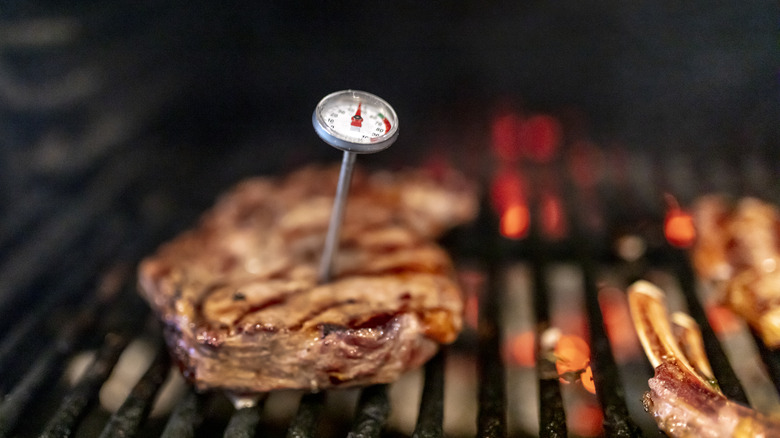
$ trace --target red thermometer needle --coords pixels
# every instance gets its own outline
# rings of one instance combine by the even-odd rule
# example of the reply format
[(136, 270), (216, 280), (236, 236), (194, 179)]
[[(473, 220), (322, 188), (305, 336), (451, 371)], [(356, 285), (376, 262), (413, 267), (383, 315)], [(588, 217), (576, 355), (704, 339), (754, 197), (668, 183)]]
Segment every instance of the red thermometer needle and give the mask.
[(358, 127), (362, 127), (362, 123), (363, 119), (361, 115), (361, 107), (362, 103), (359, 103), (358, 106), (357, 110), (354, 116), (352, 117), (351, 126)]

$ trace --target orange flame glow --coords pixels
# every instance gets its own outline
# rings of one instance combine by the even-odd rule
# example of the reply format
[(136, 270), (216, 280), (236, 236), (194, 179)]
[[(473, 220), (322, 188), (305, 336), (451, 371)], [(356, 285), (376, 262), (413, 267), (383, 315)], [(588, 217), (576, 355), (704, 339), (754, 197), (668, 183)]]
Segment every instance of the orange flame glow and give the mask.
[(563, 375), (567, 373), (579, 373), (588, 366), (590, 359), (590, 350), (588, 345), (583, 339), (578, 336), (572, 335), (562, 335), (555, 347), (554, 352), (556, 359), (556, 369), (559, 375)]
[(550, 193), (546, 193), (542, 196), (541, 205), (541, 225), (543, 233), (548, 237), (554, 240), (558, 240), (566, 236), (567, 232), (567, 224), (563, 204), (557, 195)]
[(507, 358), (509, 363), (514, 365), (531, 368), (535, 366), (535, 334), (531, 331), (526, 331), (512, 336), (507, 340), (507, 344), (505, 350), (507, 353)]
[(535, 115), (524, 121), (520, 126), (518, 134), (518, 140), (521, 148), (530, 159), (539, 162), (548, 162), (555, 158), (558, 152), (562, 136), (562, 128), (560, 122), (554, 117), (547, 115)]
[(496, 212), (500, 215), (511, 206), (520, 203), (525, 203), (526, 195), (526, 184), (520, 172), (511, 167), (505, 166), (495, 173), (491, 182), (491, 187), (490, 196), (492, 205)]
[(580, 436), (589, 437), (601, 436), (604, 432), (603, 427), (603, 414), (600, 407), (594, 403), (578, 403), (573, 408), (569, 419), (568, 423), (572, 432), (576, 435)]
[(478, 270), (466, 268), (458, 271), (458, 280), (462, 287), (465, 296), (464, 311), (464, 320), (468, 327), (475, 329), (478, 328), (479, 318), (479, 298), (485, 286), (485, 277), (484, 273)]
[(642, 356), (642, 352), (641, 345), (632, 321), (625, 293), (617, 287), (602, 287), (598, 293), (598, 299), (604, 322), (605, 329), (614, 353), (616, 360), (620, 362), (627, 362), (634, 358)]
[(554, 353), (556, 360), (555, 367), (562, 383), (567, 383), (579, 380), (583, 387), (588, 391), (595, 394), (592, 371), (590, 367), (590, 349), (586, 341), (580, 337), (575, 335), (562, 335), (555, 346)]
[(501, 160), (505, 162), (516, 162), (520, 157), (520, 151), (517, 140), (517, 134), (520, 124), (520, 117), (513, 113), (507, 113), (494, 118), (491, 125), (492, 143), (492, 149), (495, 155)]
[(512, 205), (511, 205), (501, 214), (500, 225), (500, 233), (505, 237), (512, 239), (521, 239), (527, 236), (530, 226), (530, 213), (528, 207), (523, 203), (517, 203)]
[(668, 242), (672, 245), (679, 248), (686, 248), (692, 245), (696, 237), (696, 232), (692, 215), (689, 213), (679, 208), (672, 208), (667, 211), (664, 223), (664, 234)]
[(714, 331), (718, 334), (734, 333), (740, 330), (741, 327), (739, 318), (728, 308), (722, 305), (714, 304), (710, 304), (705, 307), (706, 315), (709, 323)]
[(580, 380), (582, 385), (586, 390), (592, 394), (596, 393), (595, 385), (593, 377), (593, 374), (591, 366), (587, 366), (582, 374), (581, 373)]

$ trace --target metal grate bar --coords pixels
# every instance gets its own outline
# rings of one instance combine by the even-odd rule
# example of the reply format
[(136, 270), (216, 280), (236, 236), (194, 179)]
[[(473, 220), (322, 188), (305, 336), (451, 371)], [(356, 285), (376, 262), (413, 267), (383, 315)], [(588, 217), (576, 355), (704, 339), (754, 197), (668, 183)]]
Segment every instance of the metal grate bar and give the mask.
[(589, 329), (591, 348), (591, 364), (593, 372), (593, 378), (597, 396), (604, 412), (603, 426), (606, 436), (623, 437), (634, 437), (641, 436), (640, 430), (630, 417), (626, 403), (625, 392), (606, 331), (600, 309), (598, 298), (598, 290), (591, 262), (584, 258), (583, 267), (585, 290), (586, 308), (589, 324)]
[[(113, 255), (120, 242), (116, 233), (103, 233), (110, 235), (106, 236), (101, 235), (99, 240), (101, 243), (90, 253), (94, 256), (85, 259), (79, 258), (64, 269), (67, 274), (63, 280), (53, 289), (48, 291), (44, 299), (31, 312), (26, 314), (18, 324), (12, 326), (0, 343), (0, 382), (4, 381), (11, 364), (20, 362), (19, 352), (25, 342), (29, 343), (34, 339), (40, 339), (41, 332), (37, 331), (51, 314), (57, 306), (80, 293), (98, 270), (103, 261)], [(94, 298), (88, 297), (86, 302), (94, 302)], [(90, 293), (95, 293), (93, 288)]]
[(479, 406), (477, 416), (477, 436), (487, 438), (502, 438), (507, 436), (505, 373), (504, 363), (500, 353), (500, 343), (502, 339), (502, 329), (498, 323), (500, 320), (498, 275), (496, 271), (496, 263), (490, 263), (488, 267), (488, 286), (483, 295), (484, 299), (480, 302), (478, 330), (479, 343), (478, 352), (478, 380), (479, 384), (478, 397)]
[(766, 345), (757, 333), (751, 329), (751, 332), (754, 339), (768, 375), (774, 384), (777, 391), (780, 393), (780, 350), (768, 348)]
[(259, 401), (256, 405), (237, 409), (232, 415), (223, 435), (224, 438), (254, 438), (258, 424), (260, 423), (261, 415), (264, 404), (264, 399)]
[(564, 409), (559, 380), (554, 364), (545, 358), (541, 350), (542, 346), (541, 337), (550, 326), (550, 319), (547, 280), (546, 275), (547, 255), (536, 232), (534, 232), (529, 243), (533, 246), (535, 255), (533, 266), (533, 285), (534, 289), (533, 300), (534, 313), (536, 321), (535, 348), (536, 373), (538, 381), (539, 403), (539, 431), (540, 437), (562, 437), (567, 436), (566, 414)]
[(21, 415), (33, 399), (47, 387), (55, 379), (51, 372), (55, 364), (62, 360), (64, 356), (63, 352), (57, 349), (53, 343), (47, 349), (44, 354), (35, 361), (30, 370), (5, 398), (0, 406), (0, 437), (4, 438), (10, 435), (17, 425)]
[(190, 389), (183, 399), (177, 404), (176, 408), (171, 415), (161, 435), (161, 438), (191, 438), (195, 436), (196, 429), (203, 421), (202, 409), (204, 400), (201, 395)]
[(444, 367), (446, 359), (446, 350), (442, 348), (425, 366), (425, 378), (417, 422), (412, 437), (415, 438), (434, 438), (441, 437), (443, 433), (444, 387)]
[(348, 438), (376, 438), (380, 436), (386, 422), (390, 409), (390, 405), (387, 393), (387, 384), (368, 386), (362, 390), (356, 410), (355, 418), (353, 422), (351, 431), (348, 434)]
[(605, 328), (598, 298), (599, 290), (595, 264), (592, 256), (596, 253), (590, 245), (584, 215), (578, 212), (587, 211), (581, 204), (575, 191), (573, 182), (570, 182), (567, 192), (567, 205), (569, 205), (569, 218), (572, 225), (572, 242), (575, 254), (582, 270), (585, 300), (585, 310), (587, 315), (591, 352), (590, 360), (596, 394), (603, 411), (603, 428), (606, 436), (625, 437), (643, 436), (640, 430), (631, 418), (626, 403), (625, 390), (621, 381), (619, 372)]
[(150, 412), (155, 398), (170, 371), (170, 356), (162, 344), (157, 354), (149, 368), (132, 390), (129, 395), (120, 407), (113, 415), (100, 434), (100, 438), (108, 438), (117, 436), (126, 437), (132, 437), (137, 434), (143, 422)]
[(15, 386), (0, 407), (0, 421), (6, 429), (11, 430), (15, 427), (19, 416), (29, 404), (36, 395), (42, 393), (48, 384), (52, 383), (59, 375), (56, 370), (72, 351), (75, 345), (88, 328), (94, 325), (95, 317), (99, 312), (102, 302), (88, 304), (63, 328), (61, 332), (35, 361), (31, 369), (25, 374), (20, 383)]
[(745, 392), (730, 363), (707, 318), (704, 310), (696, 294), (696, 278), (688, 258), (682, 251), (672, 250), (671, 255), (672, 262), (676, 268), (676, 275), (679, 280), (681, 289), (686, 300), (689, 315), (694, 318), (700, 327), (707, 356), (710, 360), (713, 371), (721, 389), (728, 398), (744, 404), (750, 406)]
[[(129, 273), (120, 268), (112, 269), (105, 274), (115, 279), (92, 289), (79, 312), (74, 314), (60, 330), (52, 343), (35, 362), (34, 366), (12, 392), (22, 394), (35, 394), (43, 392), (45, 387), (36, 383), (35, 379), (51, 383), (61, 374), (63, 362), (95, 327), (104, 317), (103, 312), (115, 303)], [(20, 357), (14, 357), (15, 347), (25, 342), (32, 342), (32, 338), (39, 334), (35, 329), (41, 325), (52, 309), (71, 295), (76, 295), (98, 268), (101, 253), (115, 252), (120, 238), (106, 237), (101, 234), (95, 240), (102, 243), (95, 251), (90, 250), (90, 258), (94, 263), (74, 268), (61, 284), (48, 295), (45, 302), (24, 319), (3, 342), (1, 352), (9, 352), (0, 356), (0, 370), (5, 374), (6, 359), (14, 359), (18, 363)], [(42, 436), (68, 436), (82, 416), (87, 406), (107, 377), (116, 360), (127, 342), (126, 336), (109, 333), (106, 337), (104, 349), (109, 351), (108, 356), (99, 357), (90, 369), (87, 376), (100, 376), (98, 380), (90, 382), (88, 377), (64, 399), (59, 409), (51, 418)], [(18, 396), (13, 411), (21, 411), (27, 407), (29, 396), (21, 400)], [(139, 251), (138, 242), (126, 243), (122, 253), (128, 248)], [(134, 326), (138, 321), (124, 321), (125, 326)], [(129, 314), (125, 307), (121, 312), (125, 317)], [(28, 380), (32, 386), (24, 388)], [(12, 428), (10, 420), (5, 427)], [(55, 297), (59, 291), (62, 297)], [(123, 340), (117, 343), (117, 337)]]
[(289, 427), (286, 436), (288, 438), (302, 438), (314, 436), (325, 401), (325, 392), (318, 392), (316, 393), (308, 393), (303, 395), (299, 403), (299, 407), (295, 417)]
[(85, 372), (84, 376), (70, 392), (64, 397), (60, 406), (50, 419), (40, 437), (45, 438), (68, 437), (73, 435), (78, 424), (86, 413), (87, 409), (95, 400), (102, 385), (109, 376), (124, 349), (130, 341), (130, 335), (125, 334), (110, 334), (106, 336), (104, 344), (97, 354), (95, 359)]
[(106, 167), (94, 179), (85, 194), (62, 209), (61, 214), (42, 225), (33, 238), (28, 241), (20, 248), (15, 251), (14, 257), (4, 260), (0, 267), (0, 315), (11, 315), (15, 306), (24, 295), (18, 292), (27, 288), (46, 272), (50, 270), (52, 265), (63, 259), (75, 242), (87, 233), (99, 217), (103, 216), (119, 195), (136, 180), (142, 169), (139, 159), (136, 165), (128, 165), (128, 157), (121, 157)]

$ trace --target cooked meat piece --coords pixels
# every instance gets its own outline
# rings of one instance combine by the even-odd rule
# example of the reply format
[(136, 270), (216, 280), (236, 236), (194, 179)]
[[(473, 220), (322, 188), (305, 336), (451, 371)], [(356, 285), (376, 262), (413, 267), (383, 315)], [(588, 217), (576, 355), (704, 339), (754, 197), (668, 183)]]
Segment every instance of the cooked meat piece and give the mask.
[(472, 186), (456, 173), (434, 178), (419, 171), (367, 173), (356, 171), (347, 205), (332, 282), (317, 285), (317, 272), (338, 177), (338, 168), (310, 166), (282, 178), (255, 178), (241, 183), (205, 214), (198, 226), (159, 248), (157, 253), (143, 261), (139, 269), (140, 290), (164, 324), (166, 339), (185, 376), (200, 389), (222, 388), (242, 395), (286, 388), (318, 389), (394, 381), (402, 372), (420, 366), (436, 352), (439, 344), (455, 341), (461, 327), (462, 302), (450, 257), (431, 240), (449, 228), (474, 218), (477, 209), (476, 196)]
[(714, 281), (723, 289), (724, 301), (729, 307), (744, 318), (760, 335), (769, 347), (780, 347), (780, 215), (775, 207), (754, 198), (744, 198), (732, 206), (722, 197), (709, 196), (697, 203), (695, 218), (699, 236), (692, 255), (695, 267), (701, 276)]
[(780, 423), (754, 410), (729, 400), (721, 393), (714, 379), (709, 375), (710, 365), (701, 348), (701, 335), (691, 318), (676, 316), (675, 321), (683, 321), (682, 336), (675, 336), (666, 310), (665, 297), (662, 291), (646, 281), (639, 281), (629, 288), (629, 302), (633, 321), (648, 358), (655, 369), (655, 376), (648, 381), (650, 389), (643, 398), (644, 407), (653, 417), (661, 429), (671, 437), (769, 437), (780, 436)]
[(703, 278), (714, 281), (722, 281), (731, 277), (732, 269), (727, 258), (728, 234), (724, 231), (730, 208), (724, 197), (713, 195), (708, 195), (697, 200), (693, 210), (693, 216), (696, 229), (696, 239), (694, 248), (691, 255), (694, 267), (699, 275)]
[(643, 399), (645, 409), (652, 414), (661, 429), (671, 437), (707, 437), (742, 438), (773, 437), (780, 436), (780, 424), (766, 416), (752, 409), (731, 401), (689, 374), (688, 370), (679, 366), (677, 362), (669, 360), (655, 368), (655, 376), (649, 380), (650, 390)]

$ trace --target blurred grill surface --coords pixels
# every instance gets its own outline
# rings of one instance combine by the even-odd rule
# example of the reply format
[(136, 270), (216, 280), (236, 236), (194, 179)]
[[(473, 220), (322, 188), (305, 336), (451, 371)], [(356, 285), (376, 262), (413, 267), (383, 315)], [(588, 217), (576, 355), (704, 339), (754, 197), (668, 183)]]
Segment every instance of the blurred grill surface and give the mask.
[[(724, 393), (770, 414), (779, 411), (780, 357), (764, 348), (738, 320), (710, 326), (710, 294), (696, 281), (683, 252), (666, 244), (662, 228), (670, 194), (683, 207), (702, 194), (756, 195), (777, 203), (780, 139), (775, 10), (758, 1), (720, 8), (675, 5), (608, 5), (598, 2), (467, 4), (458, 9), (419, 5), (374, 10), (358, 3), (321, 8), (238, 2), (228, 5), (117, 1), (71, 6), (55, 2), (8, 1), (0, 9), (0, 397), (0, 436), (255, 436), (441, 436), (638, 436), (658, 433), (639, 401), (652, 371), (630, 335), (621, 337), (622, 288), (636, 278), (650, 278), (666, 288), (675, 307), (686, 308), (704, 329), (705, 344)], [(321, 394), (276, 393), (254, 407), (236, 410), (221, 394), (192, 394), (161, 347), (159, 328), (135, 292), (135, 263), (162, 242), (191, 225), (220, 192), (247, 175), (285, 172), (307, 162), (338, 160), (336, 152), (318, 141), (310, 125), (310, 111), (324, 94), (342, 88), (366, 89), (391, 101), (401, 115), (401, 138), (388, 152), (360, 159), (366, 166), (454, 166), (485, 185), (483, 214), (476, 223), (454, 231), (443, 241), (455, 258), (466, 293), (468, 326), (459, 340), (419, 371), (391, 385)], [(537, 114), (552, 114), (563, 128), (560, 150), (550, 159), (506, 157), (496, 148), (502, 117), (527, 120)], [(588, 343), (595, 395), (578, 382), (560, 381), (547, 347), (560, 337)], [(524, 194), (530, 218), (521, 238), (508, 238), (494, 192), (502, 175), (521, 175), (502, 180)]]
[[(686, 309), (704, 329), (706, 345), (721, 387), (732, 398), (772, 413), (780, 410), (776, 389), (780, 384), (780, 358), (753, 341), (744, 326), (716, 333), (710, 328), (707, 295), (698, 284), (683, 251), (669, 246), (663, 238), (664, 189), (675, 181), (636, 172), (624, 186), (604, 175), (594, 187), (579, 186), (561, 162), (546, 163), (527, 170), (532, 215), (527, 236), (517, 240), (500, 235), (500, 222), (487, 198), (479, 221), (450, 233), (443, 241), (456, 259), (466, 294), (468, 324), (460, 340), (429, 363), (422, 374), (412, 373), (397, 384), (319, 394), (278, 393), (256, 406), (235, 410), (222, 394), (191, 394), (161, 346), (159, 328), (135, 292), (134, 264), (186, 221), (195, 220), (163, 191), (139, 191), (141, 167), (154, 166), (140, 149), (130, 150), (110, 159), (77, 196), (60, 198), (50, 214), (14, 218), (27, 223), (27, 235), (7, 230), (2, 263), (0, 373), (4, 397), (0, 403), (0, 432), (5, 436), (62, 436), (64, 431), (76, 431), (76, 436), (110, 436), (120, 431), (128, 436), (252, 436), (255, 430), (278, 436), (399, 435), (440, 436), (444, 430), (451, 436), (527, 436), (569, 433), (573, 436), (638, 436), (656, 429), (641, 408), (640, 398), (652, 371), (633, 340), (607, 333), (618, 329), (631, 334), (631, 327), (615, 321), (624, 297), (619, 291), (636, 278), (650, 278), (669, 292), (673, 306)], [(595, 396), (577, 382), (561, 382), (549, 353), (550, 335), (575, 337), (589, 344)], [(555, 234), (546, 226), (542, 195), (550, 188), (550, 171), (557, 175), (564, 234)], [(736, 195), (751, 184), (738, 174), (730, 187), (716, 187)], [(657, 202), (639, 202), (629, 210), (617, 199), (627, 196), (632, 199), (650, 198)], [(630, 155), (627, 167), (642, 168), (643, 155)], [(736, 163), (736, 167), (757, 166), (757, 172), (769, 172), (765, 163)], [(674, 175), (672, 162), (659, 163), (663, 175)], [(638, 239), (643, 249), (633, 252), (625, 239)], [(157, 412), (150, 417), (153, 401), (159, 396)]]

